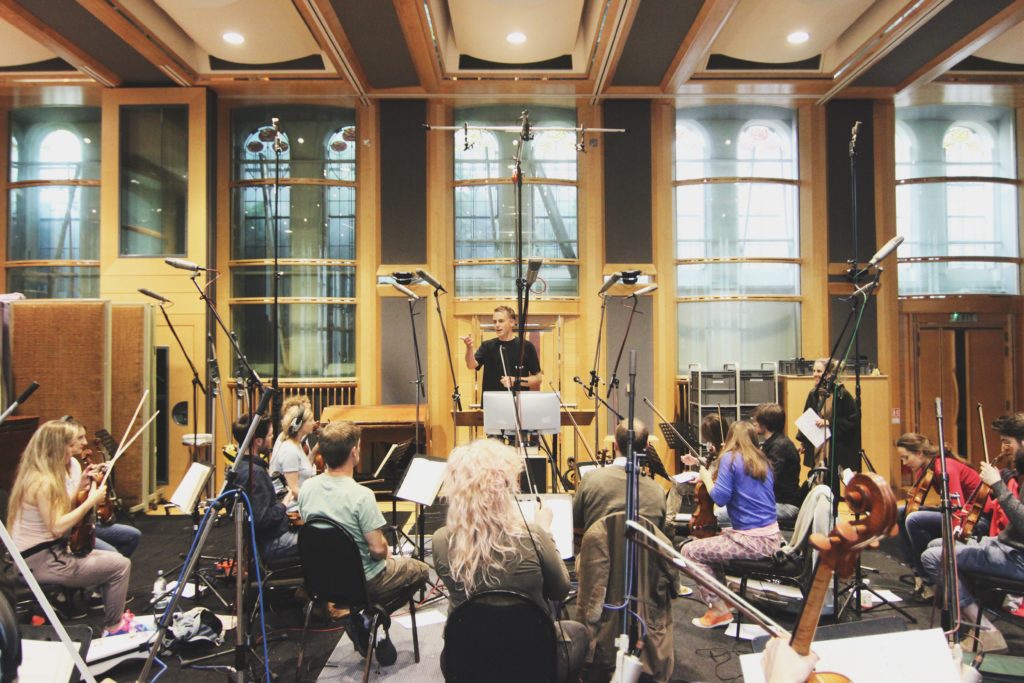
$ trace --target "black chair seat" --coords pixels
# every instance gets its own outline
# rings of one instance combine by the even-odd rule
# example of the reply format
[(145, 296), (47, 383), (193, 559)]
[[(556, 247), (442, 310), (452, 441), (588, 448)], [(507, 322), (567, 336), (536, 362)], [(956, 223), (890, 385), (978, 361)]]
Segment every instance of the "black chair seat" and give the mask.
[(803, 557), (784, 556), (779, 557), (751, 560), (730, 560), (725, 567), (726, 574), (744, 574), (755, 575), (760, 574), (793, 578), (799, 577), (804, 570)]
[(961, 573), (970, 585), (978, 590), (997, 590), (1005, 593), (1018, 594), (1024, 594), (1024, 580), (1014, 579), (990, 574), (962, 571)]

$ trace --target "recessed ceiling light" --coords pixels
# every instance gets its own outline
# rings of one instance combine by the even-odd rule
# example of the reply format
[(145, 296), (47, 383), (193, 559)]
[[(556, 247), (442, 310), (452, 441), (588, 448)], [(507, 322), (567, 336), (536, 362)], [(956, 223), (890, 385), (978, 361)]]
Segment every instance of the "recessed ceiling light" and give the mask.
[(522, 32), (511, 32), (506, 37), (507, 42), (514, 44), (521, 44), (525, 42), (527, 38)]
[(809, 34), (805, 31), (795, 31), (787, 36), (787, 41), (792, 44), (801, 44), (807, 42), (809, 39)]
[(234, 45), (238, 45), (243, 44), (245, 40), (244, 36), (236, 32), (225, 32), (222, 36), (223, 40), (228, 43)]

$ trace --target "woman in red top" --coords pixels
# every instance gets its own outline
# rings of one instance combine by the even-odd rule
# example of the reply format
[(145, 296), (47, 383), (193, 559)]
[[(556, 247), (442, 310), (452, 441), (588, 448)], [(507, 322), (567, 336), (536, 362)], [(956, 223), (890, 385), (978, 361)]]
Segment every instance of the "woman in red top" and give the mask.
[[(903, 545), (916, 577), (924, 576), (920, 561), (921, 555), (932, 540), (941, 536), (942, 522), (942, 513), (935, 509), (919, 509), (906, 516), (900, 511), (900, 534)], [(950, 501), (954, 507), (952, 522), (954, 528), (961, 526), (970, 508), (981, 481), (980, 475), (967, 464), (951, 456), (946, 458), (946, 468), (948, 473)], [(897, 450), (901, 463), (914, 471), (916, 481), (924, 472), (924, 468), (931, 466), (933, 472), (932, 487), (939, 492), (941, 485), (941, 464), (938, 458), (938, 448), (932, 444), (927, 437), (916, 433), (906, 433), (896, 441)]]

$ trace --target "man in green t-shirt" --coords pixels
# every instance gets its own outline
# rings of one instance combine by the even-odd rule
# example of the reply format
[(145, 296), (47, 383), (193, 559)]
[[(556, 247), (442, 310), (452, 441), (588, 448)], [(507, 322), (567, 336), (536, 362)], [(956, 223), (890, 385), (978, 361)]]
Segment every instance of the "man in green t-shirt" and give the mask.
[[(350, 422), (340, 421), (327, 424), (321, 428), (319, 440), (320, 451), (325, 461), (326, 471), (306, 481), (301, 487), (298, 500), (300, 513), (304, 520), (314, 515), (322, 515), (338, 523), (349, 532), (359, 547), (370, 597), (376, 603), (387, 604), (413, 587), (420, 588), (428, 580), (429, 568), (425, 563), (410, 557), (393, 557), (383, 531), (387, 523), (377, 504), (373, 491), (355, 481), (354, 474), (360, 459), (360, 427)], [(359, 613), (349, 616), (348, 631), (357, 648), (365, 655), (369, 635), (366, 622)], [(392, 664), (397, 655), (390, 640), (386, 639), (377, 645), (378, 660), (383, 664)]]

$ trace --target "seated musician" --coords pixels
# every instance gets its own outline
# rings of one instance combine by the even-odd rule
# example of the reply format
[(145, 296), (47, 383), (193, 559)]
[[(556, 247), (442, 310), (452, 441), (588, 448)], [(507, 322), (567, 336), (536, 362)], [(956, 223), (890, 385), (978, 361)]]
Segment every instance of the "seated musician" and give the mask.
[[(993, 423), (993, 427), (1000, 435), (1000, 452), (995, 461), (1000, 470), (1001, 478), (1013, 496), (1017, 496), (1019, 492), (1019, 479), (1024, 472), (1017, 468), (1016, 456), (1020, 439), (1024, 439), (1024, 420), (1012, 415), (1000, 417)], [(1009, 524), (1009, 519), (994, 496), (990, 496), (985, 505), (983, 514), (988, 517), (990, 522), (987, 535), (992, 536), (998, 536)], [(1019, 437), (1013, 435), (1018, 433)]]
[(503, 391), (513, 386), (521, 355), (523, 362), (522, 374), (520, 379), (522, 388), (532, 390), (540, 389), (542, 376), (537, 350), (529, 339), (522, 343), (516, 333), (517, 314), (507, 305), (494, 308), (492, 320), (497, 337), (484, 342), (475, 350), (472, 335), (460, 337), (466, 346), (465, 362), (470, 371), (483, 367), (484, 371), (482, 386), (482, 391)]
[[(418, 559), (404, 557), (393, 557), (383, 531), (387, 524), (377, 504), (373, 491), (355, 481), (354, 474), (360, 460), (360, 428), (347, 420), (328, 423), (321, 430), (319, 444), (327, 471), (309, 480), (299, 492), (299, 510), (304, 521), (315, 515), (321, 515), (338, 523), (350, 533), (360, 550), (370, 600), (387, 605), (413, 587), (420, 587), (428, 580), (429, 567)], [(361, 614), (351, 614), (346, 627), (350, 637), (363, 654), (369, 641), (368, 622)], [(394, 652), (394, 646), (386, 639), (378, 644), (378, 661), (385, 664), (384, 658), (393, 663), (394, 659), (382, 652)]]
[[(707, 465), (717, 457), (725, 440), (725, 435), (729, 429), (729, 422), (716, 413), (710, 413), (703, 418), (700, 425), (700, 439), (708, 455), (704, 463), (690, 452), (680, 456), (681, 464), (688, 466)], [(693, 482), (688, 482), (683, 484), (676, 483), (669, 492), (667, 498), (667, 511), (668, 519), (673, 519), (678, 513), (683, 512), (683, 500), (693, 500)]]
[[(519, 476), (523, 469), (523, 459), (511, 448), (493, 440), (483, 439), (454, 449), (448, 459), (443, 492), (448, 499), (447, 523), (433, 535), (433, 550), (436, 570), (449, 592), (449, 611), (475, 593), (488, 590), (509, 590), (525, 594), (549, 612), (548, 600), (559, 601), (568, 594), (570, 586), (568, 573), (549, 530), (552, 519), (550, 508), (538, 509), (535, 524), (526, 524), (514, 496), (519, 487)], [(582, 665), (589, 638), (587, 627), (576, 621), (555, 621), (558, 640), (558, 677), (560, 681), (571, 680)]]
[[(928, 546), (929, 542), (940, 537), (942, 528), (942, 513), (936, 509), (918, 509), (906, 515), (906, 507), (902, 506), (899, 515), (900, 537), (906, 559), (913, 567), (915, 579), (915, 592), (927, 597), (930, 592), (928, 579), (923, 572), (921, 564), (921, 555)], [(915, 473), (915, 481), (923, 484), (922, 478), (929, 467), (933, 473), (931, 487), (940, 491), (941, 483), (941, 464), (938, 458), (938, 449), (923, 435), (916, 433), (905, 433), (896, 441), (897, 452), (901, 462)], [(964, 462), (953, 457), (947, 457), (946, 464), (948, 474), (950, 501), (954, 505), (953, 528), (961, 526), (981, 482), (980, 475)]]
[[(127, 557), (131, 557), (138, 545), (142, 534), (140, 530), (133, 526), (111, 522), (106, 524), (97, 520), (96, 527), (96, 540), (95, 545), (96, 549), (116, 551)], [(81, 477), (83, 473), (79, 459), (83, 454), (88, 445), (87, 432), (84, 426), (71, 416), (65, 416), (63, 419), (76, 429), (76, 436), (72, 449), (73, 455), (68, 464), (68, 476), (66, 482), (68, 492), (70, 496), (74, 496), (79, 487)]]
[[(629, 444), (627, 423), (625, 419), (616, 426), (614, 444), (615, 458), (611, 465), (595, 469), (583, 477), (573, 499), (573, 520), (575, 528), (584, 531), (592, 524), (606, 515), (625, 510), (627, 477), (626, 470), (626, 454)], [(648, 477), (638, 477), (639, 503), (638, 514), (664, 529), (666, 520), (666, 506), (664, 489)], [(648, 430), (641, 421), (634, 419), (634, 430), (633, 447), (635, 453), (644, 453), (647, 447)]]
[[(959, 572), (977, 572), (1004, 577), (1018, 581), (1024, 581), (1024, 503), (1019, 492), (1014, 496), (996, 467), (983, 461), (980, 466), (980, 480), (991, 487), (992, 495), (998, 502), (1008, 521), (1008, 525), (995, 537), (988, 536), (976, 541), (956, 545), (956, 561)], [(992, 652), (1006, 649), (1006, 642), (1002, 635), (982, 612), (960, 573), (958, 577), (958, 593), (962, 621), (969, 623), (980, 623), (982, 627), (979, 636), (984, 652)], [(1014, 449), (1014, 461), (1017, 472), (1024, 471), (1024, 412), (995, 421), (994, 426), (1001, 436), (1001, 441)], [(934, 545), (925, 550), (920, 559), (923, 572), (927, 580), (936, 583), (940, 580), (943, 563), (941, 545)]]
[[(728, 433), (722, 455), (714, 465), (714, 475), (702, 466), (700, 475), (714, 503), (727, 508), (733, 526), (716, 536), (694, 540), (683, 545), (680, 551), (686, 559), (708, 572), (722, 577), (722, 564), (732, 559), (758, 559), (771, 556), (783, 543), (778, 524), (774, 488), (774, 476), (771, 464), (756, 444), (755, 427), (749, 421), (740, 421), (733, 424)], [(703, 616), (693, 619), (692, 623), (702, 629), (728, 625), (733, 619), (730, 609), (723, 599), (701, 587), (702, 599), (710, 606)]]
[[(237, 457), (230, 474), (230, 485), (246, 491), (250, 501), (260, 557), (266, 560), (285, 560), (298, 558), (297, 531), (292, 528), (287, 513), (287, 507), (295, 500), (291, 490), (287, 490), (282, 500), (277, 500), (274, 486), (268, 471), (268, 465), (262, 456), (269, 450), (273, 437), (272, 422), (265, 419), (257, 425), (248, 452)], [(250, 421), (248, 415), (243, 415), (232, 425), (232, 434), (240, 447), (249, 429)], [(251, 471), (251, 490), (249, 485)]]
[(37, 581), (74, 588), (100, 586), (104, 610), (104, 636), (126, 633), (132, 630), (133, 615), (124, 609), (131, 568), (130, 560), (114, 550), (95, 549), (81, 557), (70, 554), (65, 536), (106, 497), (106, 487), (97, 487), (94, 481), (83, 501), (76, 505), (65, 488), (69, 464), (78, 440), (78, 430), (73, 424), (60, 420), (51, 420), (41, 425), (30, 440), (23, 454), (10, 499), (9, 526), (17, 548), (22, 554)]
[(293, 496), (297, 498), (303, 484), (317, 474), (314, 463), (315, 451), (311, 450), (307, 455), (302, 441), (318, 427), (308, 400), (291, 402), (282, 414), (282, 433), (278, 438), (270, 461), (269, 472), (273, 474), (282, 473)]
[(796, 446), (785, 434), (785, 412), (781, 405), (774, 403), (761, 404), (754, 410), (752, 418), (756, 433), (761, 440), (761, 449), (772, 465), (774, 476), (774, 486), (778, 521), (786, 521), (796, 519), (802, 499), (799, 481), (801, 463)]

